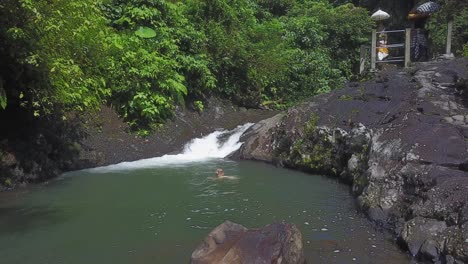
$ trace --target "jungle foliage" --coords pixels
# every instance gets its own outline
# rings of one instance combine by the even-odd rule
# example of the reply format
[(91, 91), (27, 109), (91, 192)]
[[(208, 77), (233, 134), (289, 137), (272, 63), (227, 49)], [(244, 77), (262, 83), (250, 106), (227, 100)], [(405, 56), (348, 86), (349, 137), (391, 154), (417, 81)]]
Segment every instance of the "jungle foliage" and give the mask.
[(441, 0), (442, 9), (431, 17), (428, 23), (429, 35), (433, 53), (437, 54), (441, 54), (445, 53), (447, 30), (447, 22), (452, 20), (453, 24), (452, 33), (453, 34), (452, 41), (452, 50), (455, 55), (468, 57), (468, 2), (456, 0)]
[(229, 99), (240, 105), (255, 107), (261, 106), (274, 108), (283, 107), (309, 96), (329, 91), (340, 86), (346, 78), (351, 77), (356, 66), (359, 46), (366, 42), (372, 25), (367, 11), (349, 4), (337, 5), (324, 0), (204, 0), (171, 1), (165, 0), (3, 0), (0, 4), (0, 112), (8, 108), (22, 109), (39, 119), (60, 112), (65, 119), (66, 113), (78, 113), (92, 109), (98, 109), (101, 104), (111, 104), (135, 128), (151, 128), (169, 118), (176, 104), (191, 103), (198, 110), (203, 110), (203, 102), (208, 96), (215, 95)]

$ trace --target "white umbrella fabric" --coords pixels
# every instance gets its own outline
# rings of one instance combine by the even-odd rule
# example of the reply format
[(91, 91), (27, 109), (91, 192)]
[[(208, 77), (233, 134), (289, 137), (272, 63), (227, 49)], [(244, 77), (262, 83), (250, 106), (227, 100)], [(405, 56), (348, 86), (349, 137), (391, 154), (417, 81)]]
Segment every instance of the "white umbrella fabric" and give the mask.
[(374, 13), (371, 15), (371, 19), (372, 19), (376, 21), (380, 21), (385, 20), (391, 17), (390, 16), (387, 12), (386, 12), (379, 9), (380, 10), (378, 10)]

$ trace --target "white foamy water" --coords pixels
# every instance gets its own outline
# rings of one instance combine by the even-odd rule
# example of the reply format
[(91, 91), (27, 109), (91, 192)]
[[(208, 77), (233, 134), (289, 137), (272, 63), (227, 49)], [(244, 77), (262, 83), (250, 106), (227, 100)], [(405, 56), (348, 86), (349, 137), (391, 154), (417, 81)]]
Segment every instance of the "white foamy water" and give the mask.
[[(166, 155), (159, 157), (139, 160), (131, 162), (124, 162), (112, 165), (90, 169), (93, 172), (106, 172), (120, 170), (130, 170), (135, 169), (157, 167), (203, 161), (222, 158), (239, 149), (242, 144), (239, 140), (242, 134), (254, 124), (248, 122), (247, 124), (241, 125), (230, 131), (226, 130), (216, 131), (202, 138), (196, 138), (186, 144), (182, 153), (174, 155)], [(226, 140), (220, 140), (224, 138)]]

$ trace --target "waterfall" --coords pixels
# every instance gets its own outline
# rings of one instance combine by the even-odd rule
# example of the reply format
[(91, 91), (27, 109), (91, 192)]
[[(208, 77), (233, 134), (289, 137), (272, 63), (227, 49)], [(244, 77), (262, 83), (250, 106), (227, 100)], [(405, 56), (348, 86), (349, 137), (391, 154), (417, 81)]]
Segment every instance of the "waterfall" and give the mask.
[(124, 162), (107, 166), (90, 169), (90, 171), (97, 172), (106, 172), (120, 170), (129, 170), (133, 169), (157, 167), (171, 165), (210, 160), (211, 159), (220, 159), (239, 149), (242, 144), (239, 140), (241, 136), (247, 129), (253, 125), (252, 123), (246, 123), (248, 124), (241, 125), (232, 130), (224, 130), (216, 131), (202, 138), (195, 138), (185, 145), (183, 150), (180, 154), (170, 155), (166, 155), (159, 157), (145, 159), (129, 162)]

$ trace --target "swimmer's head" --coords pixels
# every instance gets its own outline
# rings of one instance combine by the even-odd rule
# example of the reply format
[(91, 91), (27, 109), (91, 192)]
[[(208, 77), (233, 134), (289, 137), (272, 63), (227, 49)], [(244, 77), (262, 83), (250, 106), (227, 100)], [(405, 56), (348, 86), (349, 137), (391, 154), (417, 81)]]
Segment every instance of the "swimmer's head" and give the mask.
[(217, 177), (221, 177), (224, 176), (224, 172), (223, 169), (219, 168), (216, 170), (216, 175)]

